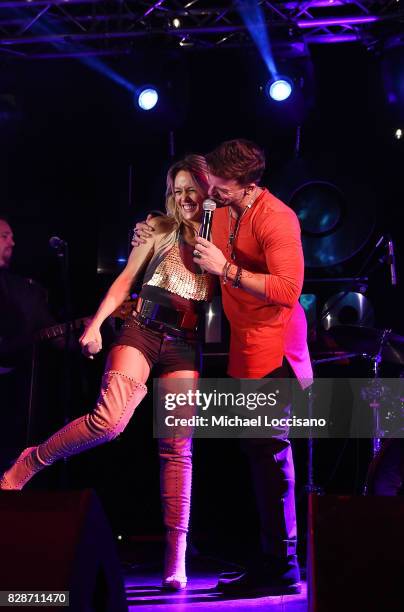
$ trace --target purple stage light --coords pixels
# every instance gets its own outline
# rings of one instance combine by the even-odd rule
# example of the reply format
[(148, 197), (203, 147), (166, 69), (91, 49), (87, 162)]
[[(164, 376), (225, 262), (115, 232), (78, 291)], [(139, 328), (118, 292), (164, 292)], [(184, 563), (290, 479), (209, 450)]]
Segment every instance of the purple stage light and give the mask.
[(371, 23), (375, 22), (380, 21), (380, 18), (376, 16), (369, 16), (348, 17), (326, 18), (320, 19), (302, 20), (298, 20), (297, 23), (298, 27), (303, 28), (308, 28), (337, 26), (356, 25)]
[(360, 36), (357, 34), (328, 34), (322, 35), (304, 36), (304, 39), (307, 44), (332, 44), (343, 43), (356, 42), (360, 40)]
[[(309, 8), (324, 8), (332, 6), (340, 6), (347, 2), (345, 0), (311, 0)], [(301, 9), (301, 1), (296, 1), (294, 2), (286, 2), (283, 6), (289, 10), (297, 10)]]

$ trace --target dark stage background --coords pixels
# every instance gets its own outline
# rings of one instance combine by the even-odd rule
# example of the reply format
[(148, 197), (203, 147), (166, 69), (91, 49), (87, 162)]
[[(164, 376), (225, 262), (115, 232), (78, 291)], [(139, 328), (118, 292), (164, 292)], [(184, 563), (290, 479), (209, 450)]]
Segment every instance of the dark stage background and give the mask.
[[(62, 319), (62, 287), (57, 258), (48, 250), (48, 238), (56, 234), (69, 242), (73, 316), (90, 315), (119, 267), (117, 259), (127, 255), (131, 227), (151, 209), (164, 208), (164, 177), (171, 160), (191, 151), (206, 152), (224, 139), (243, 137), (258, 141), (266, 150), (269, 164), (264, 183), (287, 202), (295, 186), (313, 177), (333, 182), (347, 193), (346, 216), (357, 208), (359, 220), (353, 234), (364, 224), (369, 238), (364, 246), (344, 264), (308, 268), (305, 276), (315, 278), (355, 275), (379, 236), (388, 230), (395, 241), (398, 272), (403, 268), (403, 140), (394, 138), (394, 130), (404, 125), (397, 108), (404, 106), (402, 85), (398, 104), (389, 102), (382, 67), (387, 60), (397, 67), (398, 56), (385, 57), (353, 45), (322, 46), (311, 49), (311, 64), (297, 65), (296, 71), (305, 75), (305, 86), (296, 106), (276, 107), (268, 102), (260, 89), (267, 79), (264, 64), (254, 49), (232, 49), (201, 52), (143, 52), (126, 58), (105, 60), (114, 72), (133, 82), (153, 82), (161, 87), (162, 112), (148, 114), (137, 111), (127, 90), (100, 72), (75, 60), (3, 62), (0, 66), (0, 93), (3, 104), (11, 100), (11, 112), (0, 113), (0, 208), (10, 215), (17, 242), (12, 269), (36, 279), (49, 289), (49, 301), (56, 316)], [(116, 532), (127, 536), (163, 533), (159, 507), (157, 452), (151, 431), (151, 401), (145, 401), (120, 440), (69, 462), (67, 469), (70, 486), (94, 486), (102, 497)], [(196, 544), (202, 551), (241, 556), (256, 528), (247, 468), (234, 440), (198, 440), (195, 444), (195, 462), (192, 528)], [(315, 458), (316, 478), (327, 492), (349, 493), (360, 492), (370, 453), (370, 441), (329, 440), (318, 445)], [(390, 287), (388, 266), (382, 265), (370, 278), (368, 294), (376, 313), (375, 327), (390, 327), (404, 335), (402, 290)], [(71, 417), (84, 412), (95, 399), (102, 369), (102, 358), (83, 364), (78, 356), (74, 357)], [(60, 385), (54, 383), (52, 392), (39, 391), (35, 418), (39, 435), (62, 422)], [(304, 544), (306, 457), (305, 441), (295, 444), (301, 540)], [(55, 466), (46, 474), (41, 474), (32, 487), (63, 485), (63, 466)], [(367, 375), (367, 364), (350, 364), (333, 369), (333, 376)], [(205, 375), (224, 369), (224, 360), (210, 357), (205, 360)], [(52, 371), (44, 356), (37, 384)], [(300, 147), (296, 153), (297, 126), (300, 130)], [(312, 285), (306, 292), (318, 292)]]

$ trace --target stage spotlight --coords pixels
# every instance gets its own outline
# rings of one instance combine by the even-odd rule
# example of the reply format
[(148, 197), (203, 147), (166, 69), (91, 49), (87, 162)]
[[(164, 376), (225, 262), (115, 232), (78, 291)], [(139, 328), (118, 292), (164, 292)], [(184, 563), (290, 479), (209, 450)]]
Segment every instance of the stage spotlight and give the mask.
[(176, 18), (174, 18), (172, 22), (173, 27), (177, 29), (180, 28), (181, 24), (181, 23), (180, 19)]
[(280, 102), (287, 100), (290, 96), (292, 92), (292, 82), (288, 79), (284, 77), (278, 77), (278, 78), (270, 80), (267, 84), (265, 89), (267, 96), (271, 99), (275, 101)]
[(159, 97), (156, 89), (152, 87), (144, 87), (136, 92), (135, 96), (136, 98), (137, 104), (142, 110), (147, 111), (152, 110), (156, 106)]
[(187, 35), (180, 40), (179, 45), (182, 47), (190, 47), (194, 46), (194, 42), (190, 39), (188, 35)]
[(398, 141), (399, 140), (403, 137), (403, 133), (402, 129), (398, 128), (395, 132), (395, 137)]

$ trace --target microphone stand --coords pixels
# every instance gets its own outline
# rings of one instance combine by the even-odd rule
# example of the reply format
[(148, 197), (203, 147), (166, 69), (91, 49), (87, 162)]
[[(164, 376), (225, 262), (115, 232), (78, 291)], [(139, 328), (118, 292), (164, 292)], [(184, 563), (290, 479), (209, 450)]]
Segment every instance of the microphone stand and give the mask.
[[(381, 236), (373, 247), (361, 266), (356, 278), (332, 303), (321, 316), (320, 323), (322, 323), (333, 310), (355, 287), (357, 279), (365, 280), (361, 278), (376, 251), (386, 240), (385, 236)], [(309, 430), (308, 444), (307, 447), (308, 454), (307, 461), (307, 482), (305, 489), (308, 494), (312, 493), (323, 494), (323, 489), (315, 483), (314, 472), (314, 440), (311, 434), (311, 430)], [(330, 358), (313, 360), (314, 367), (318, 364), (338, 361), (342, 359), (368, 355), (357, 353), (346, 353), (341, 356), (335, 356)], [(312, 419), (315, 396), (313, 384), (308, 391), (307, 397), (308, 417)], [(385, 261), (385, 256), (376, 262), (368, 271), (366, 281), (370, 277), (375, 270)], [(374, 448), (376, 443), (374, 441)]]
[[(62, 404), (62, 408), (63, 426), (69, 422), (71, 394), (71, 356), (70, 352), (71, 336), (71, 329), (70, 322), (72, 318), (72, 309), (71, 292), (69, 278), (69, 248), (67, 242), (62, 242), (57, 249), (57, 255), (60, 266), (62, 282), (63, 304), (63, 318), (66, 324), (66, 332), (64, 340), (63, 359), (63, 368), (62, 389), (63, 393)], [(61, 478), (61, 483), (63, 488), (67, 487), (68, 481), (67, 463), (65, 458), (63, 463), (64, 467)]]

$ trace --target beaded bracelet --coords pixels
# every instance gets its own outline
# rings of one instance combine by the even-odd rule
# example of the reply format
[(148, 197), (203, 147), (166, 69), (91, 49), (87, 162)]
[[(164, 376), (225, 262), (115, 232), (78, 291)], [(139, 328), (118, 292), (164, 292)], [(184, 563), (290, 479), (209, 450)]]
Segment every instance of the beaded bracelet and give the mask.
[(228, 279), (227, 276), (229, 269), (231, 265), (231, 262), (226, 261), (226, 262), (224, 265), (222, 273), (223, 278), (223, 282), (224, 286), (226, 284)]
[(233, 288), (239, 288), (240, 286), (242, 270), (241, 266), (240, 265), (237, 269), (236, 275), (232, 285)]

